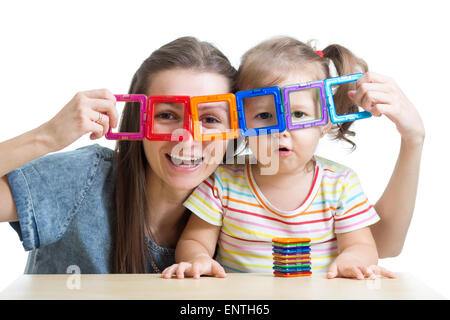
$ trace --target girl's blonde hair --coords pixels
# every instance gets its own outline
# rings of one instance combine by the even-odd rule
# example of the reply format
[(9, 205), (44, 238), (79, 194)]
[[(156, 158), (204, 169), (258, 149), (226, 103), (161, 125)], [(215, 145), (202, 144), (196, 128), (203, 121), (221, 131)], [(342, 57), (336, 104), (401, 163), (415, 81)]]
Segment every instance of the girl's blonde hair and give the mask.
[[(329, 58), (334, 62), (338, 75), (342, 75), (368, 71), (368, 67), (365, 61), (359, 58), (346, 48), (337, 44), (328, 45), (322, 52), (324, 57), (320, 56), (310, 42), (304, 43), (291, 37), (277, 37), (262, 42), (245, 53), (242, 58), (240, 66), (238, 70), (236, 86), (238, 91), (273, 86), (283, 81), (290, 74), (294, 72), (302, 72), (314, 76), (314, 80), (322, 80), (331, 77), (329, 67)], [(358, 112), (358, 107), (347, 95), (348, 91), (355, 88), (355, 82), (340, 85), (334, 94), (334, 98), (337, 114), (343, 114), (354, 113)], [(356, 135), (349, 129), (353, 122), (346, 122), (333, 125), (331, 132), (334, 140), (344, 140), (352, 145), (352, 151), (356, 148), (356, 144), (346, 137)]]

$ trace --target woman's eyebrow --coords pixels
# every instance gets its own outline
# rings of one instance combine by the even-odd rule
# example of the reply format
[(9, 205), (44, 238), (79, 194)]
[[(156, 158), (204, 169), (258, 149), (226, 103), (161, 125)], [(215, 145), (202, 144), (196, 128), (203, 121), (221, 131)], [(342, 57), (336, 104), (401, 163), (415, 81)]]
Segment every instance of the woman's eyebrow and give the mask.
[(198, 105), (198, 109), (205, 110), (214, 109), (218, 108), (223, 109), (223, 110), (228, 112), (229, 111), (229, 107), (228, 103), (226, 104), (218, 104), (202, 103)]
[(167, 102), (157, 102), (159, 103), (155, 103), (155, 107), (158, 106), (167, 106), (174, 109), (184, 109), (184, 105), (183, 103)]

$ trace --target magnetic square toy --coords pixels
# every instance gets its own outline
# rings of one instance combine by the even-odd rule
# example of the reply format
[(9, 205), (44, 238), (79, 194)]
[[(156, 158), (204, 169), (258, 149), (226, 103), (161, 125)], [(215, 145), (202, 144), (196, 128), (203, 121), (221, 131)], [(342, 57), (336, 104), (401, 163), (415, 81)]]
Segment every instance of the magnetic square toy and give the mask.
[(338, 115), (336, 112), (336, 110), (333, 97), (332, 86), (345, 83), (357, 81), (364, 73), (356, 73), (358, 74), (345, 75), (343, 76), (326, 79), (324, 81), (325, 90), (325, 94), (327, 99), (330, 118), (331, 122), (338, 123), (352, 121), (366, 118), (371, 117), (371, 112), (365, 111), (350, 114)]
[[(145, 136), (148, 140), (157, 141), (180, 141), (185, 140), (189, 137), (185, 136), (190, 132), (191, 124), (190, 96), (167, 96), (161, 95), (159, 96), (150, 96), (148, 100), (147, 107), (146, 132)], [(184, 104), (184, 115), (183, 128), (182, 134), (170, 133), (155, 133), (154, 129), (155, 103)]]
[[(324, 85), (323, 81), (309, 82), (311, 83), (292, 85), (286, 86), (282, 88), (283, 94), (283, 100), (286, 111), (286, 125), (288, 130), (293, 130), (311, 127), (315, 126), (319, 126), (326, 125), (328, 121), (327, 104), (325, 93)], [(291, 114), (291, 110), (289, 94), (293, 92), (310, 89), (315, 88), (319, 89), (321, 108), (321, 118), (317, 120), (307, 121), (300, 123), (296, 124), (292, 123)]]
[[(227, 94), (223, 94), (191, 97), (190, 101), (191, 107), (192, 127), (194, 140), (199, 141), (226, 140), (238, 138), (239, 134), (238, 116), (236, 106), (236, 99), (234, 94), (229, 93)], [(230, 130), (225, 132), (211, 133), (201, 133), (200, 129), (200, 125), (198, 105), (202, 103), (221, 102), (219, 101), (224, 101), (228, 102), (229, 107), (230, 125)]]
[(133, 133), (135, 132), (123, 132), (115, 133), (111, 132), (111, 127), (105, 135), (106, 138), (112, 140), (140, 140), (144, 139), (145, 135), (145, 111), (147, 103), (147, 99), (146, 95), (138, 94), (124, 94), (122, 95), (115, 95), (116, 101), (121, 102), (119, 101), (130, 102), (140, 102), (140, 117), (139, 132)]
[[(239, 127), (241, 131), (241, 135), (245, 137), (263, 134), (269, 134), (273, 133), (282, 132), (286, 130), (286, 122), (284, 116), (284, 110), (280, 91), (280, 87), (275, 86), (271, 87), (261, 88), (236, 92), (236, 102), (239, 121)], [(276, 126), (270, 126), (258, 128), (254, 128), (248, 129), (246, 123), (245, 113), (244, 106), (244, 99), (254, 97), (263, 96), (266, 95), (273, 95), (277, 117), (278, 122)]]

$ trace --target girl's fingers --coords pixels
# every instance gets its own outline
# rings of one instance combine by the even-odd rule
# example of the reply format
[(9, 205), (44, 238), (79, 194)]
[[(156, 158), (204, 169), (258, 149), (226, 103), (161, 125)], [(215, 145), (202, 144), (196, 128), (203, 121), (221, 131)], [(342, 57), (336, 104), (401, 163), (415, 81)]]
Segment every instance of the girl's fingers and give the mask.
[(328, 269), (327, 276), (328, 279), (331, 279), (336, 277), (338, 273), (337, 265), (334, 263), (332, 263), (329, 267)]
[(372, 268), (370, 267), (361, 267), (363, 273), (365, 277), (366, 278), (372, 280), (376, 279), (376, 276)]
[(373, 107), (379, 111), (382, 114), (386, 115), (389, 119), (395, 123), (397, 123), (398, 119), (398, 115), (399, 115), (398, 111), (393, 108), (391, 104), (378, 103), (373, 106)]
[(360, 268), (358, 267), (353, 267), (350, 272), (352, 273), (354, 277), (355, 277), (359, 280), (364, 280), (365, 278)]
[(372, 265), (368, 267), (375, 275), (379, 275), (384, 277), (393, 279), (396, 278), (395, 274), (389, 270), (383, 267), (376, 265)]
[(166, 279), (168, 279), (172, 277), (175, 271), (178, 267), (178, 264), (175, 264), (171, 266), (166, 268), (162, 273), (162, 277)]
[(183, 279), (185, 274), (185, 272), (187, 272), (191, 271), (191, 266), (193, 266), (189, 263), (183, 262), (181, 262), (178, 267), (176, 271), (176, 274), (178, 279)]
[(224, 269), (220, 264), (215, 261), (214, 261), (211, 268), (212, 274), (214, 276), (222, 278), (226, 277), (226, 274)]
[(358, 79), (356, 83), (357, 87), (364, 83), (391, 83), (393, 82), (391, 78), (387, 76), (382, 75), (377, 73), (371, 72), (366, 72), (365, 74)]
[[(382, 92), (375, 92), (377, 91), (368, 92), (364, 95), (360, 92), (352, 90), (348, 92), (349, 98), (353, 100), (357, 105), (362, 107), (365, 110), (371, 113), (376, 116), (380, 116), (384, 113), (385, 109), (382, 111), (377, 108), (376, 105), (381, 104), (388, 105), (391, 103), (391, 99), (390, 95)], [(386, 110), (389, 111), (391, 110)]]
[(374, 106), (377, 104), (389, 104), (391, 103), (391, 99), (390, 95), (382, 92), (378, 92), (372, 91), (374, 92), (369, 92), (363, 97), (361, 107), (370, 112), (376, 116), (381, 116), (382, 113)]
[(356, 104), (362, 107), (368, 107), (372, 105), (378, 103), (391, 103), (392, 99), (390, 94), (382, 91), (374, 90), (363, 90), (360, 89), (356, 90), (350, 90), (348, 93), (349, 98), (353, 100)]
[(200, 268), (201, 267), (200, 263), (196, 262), (192, 264), (192, 274), (193, 278), (197, 279), (200, 278), (201, 273)]
[(382, 82), (384, 83), (376, 82), (361, 82), (363, 83), (359, 83), (356, 87), (356, 90), (363, 91), (363, 92), (372, 91), (376, 91), (383, 92), (387, 93), (391, 91), (391, 87), (389, 84)]

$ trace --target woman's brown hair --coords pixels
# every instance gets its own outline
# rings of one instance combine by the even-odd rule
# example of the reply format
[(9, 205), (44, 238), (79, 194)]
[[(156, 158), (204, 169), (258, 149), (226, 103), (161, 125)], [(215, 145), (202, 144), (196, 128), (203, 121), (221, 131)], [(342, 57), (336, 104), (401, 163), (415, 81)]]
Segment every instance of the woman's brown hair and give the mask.
[[(331, 77), (329, 67), (329, 58), (334, 62), (338, 75), (342, 75), (368, 71), (368, 67), (365, 61), (357, 57), (349, 49), (337, 44), (332, 44), (323, 49), (323, 59), (312, 46), (290, 37), (277, 37), (262, 42), (245, 53), (242, 58), (237, 77), (237, 90), (246, 90), (277, 85), (291, 72), (302, 70), (313, 74), (318, 81)], [(339, 85), (333, 96), (338, 115), (358, 112), (358, 108), (348, 96), (347, 92), (355, 87), (355, 82)], [(353, 122), (346, 122), (333, 125), (331, 132), (335, 140), (344, 140), (352, 145), (352, 151), (356, 147), (355, 143), (347, 138), (356, 134), (349, 129)]]
[[(113, 238), (113, 267), (114, 273), (147, 273), (145, 255), (146, 257), (145, 219), (148, 206), (146, 195), (147, 184), (146, 177), (146, 171), (149, 167), (143, 148), (143, 141), (118, 141), (114, 153), (115, 181), (115, 204), (116, 214)], [(207, 42), (202, 42), (192, 37), (182, 37), (167, 44), (152, 53), (142, 64), (134, 75), (129, 90), (128, 94), (146, 94), (153, 78), (159, 72), (178, 68), (217, 73), (222, 75), (229, 79), (230, 91), (234, 88), (234, 83), (236, 71), (224, 54), (211, 44)], [(119, 128), (119, 132), (139, 132), (139, 108), (132, 103), (126, 103)]]

